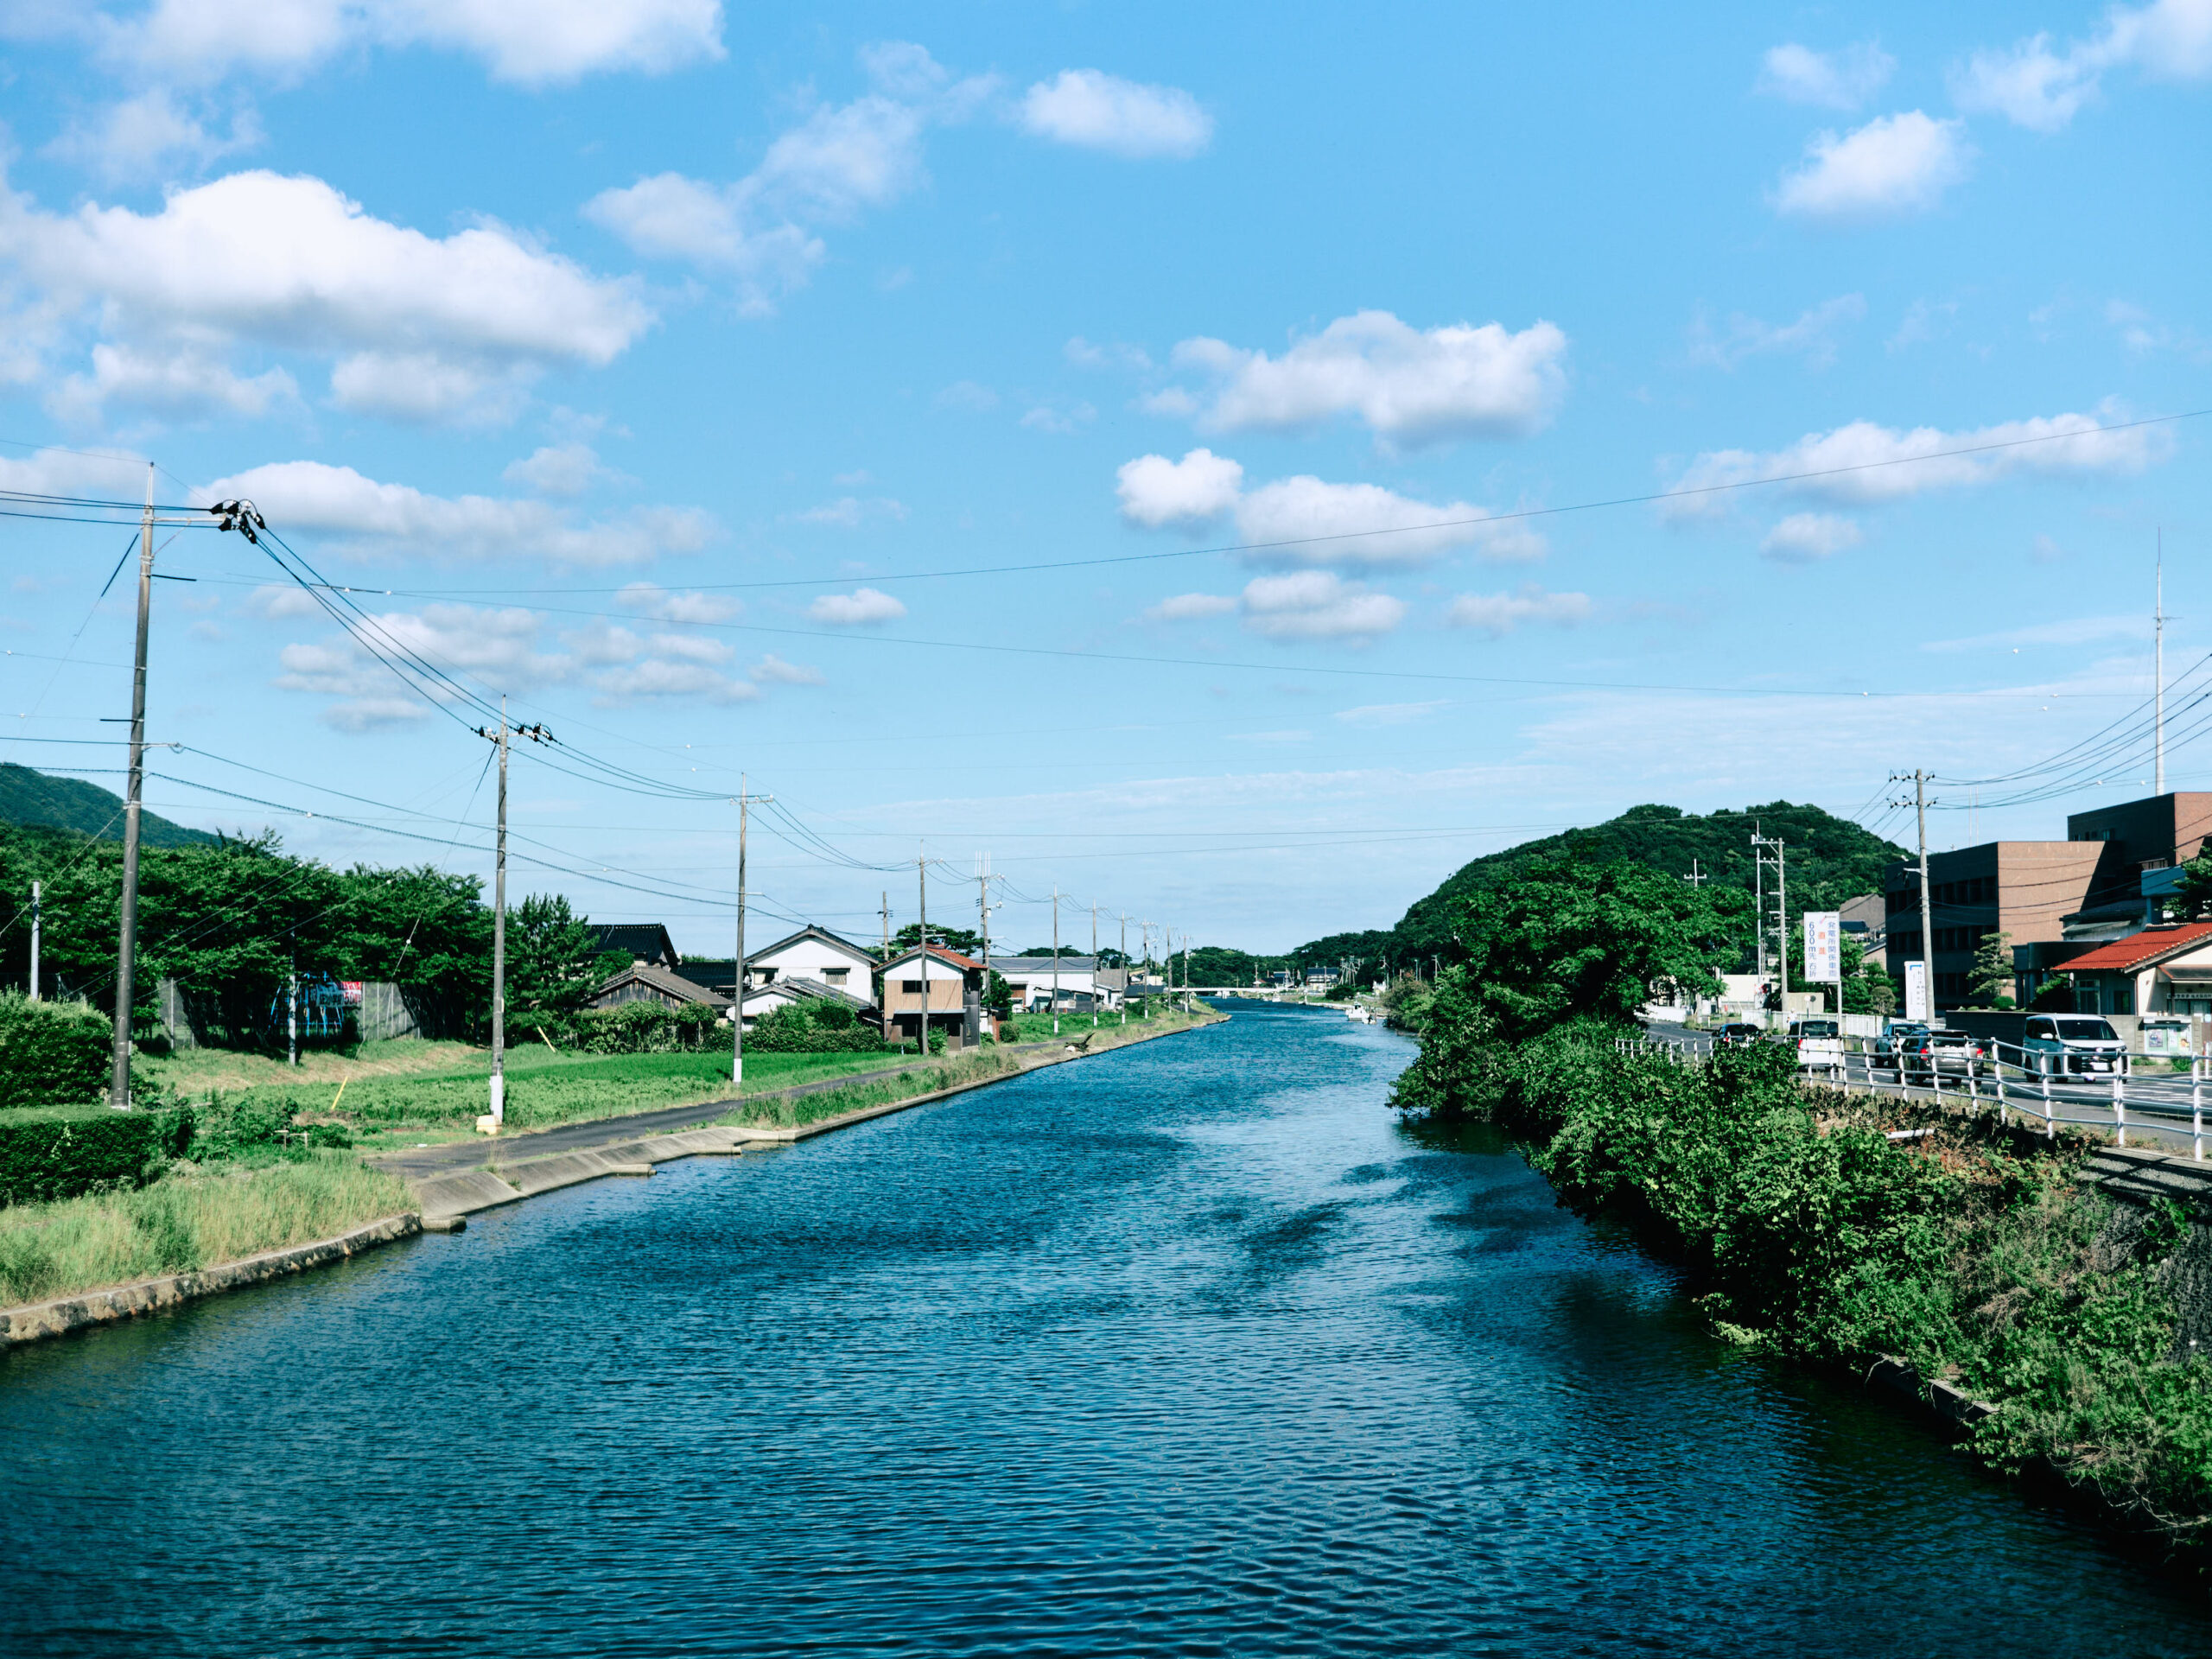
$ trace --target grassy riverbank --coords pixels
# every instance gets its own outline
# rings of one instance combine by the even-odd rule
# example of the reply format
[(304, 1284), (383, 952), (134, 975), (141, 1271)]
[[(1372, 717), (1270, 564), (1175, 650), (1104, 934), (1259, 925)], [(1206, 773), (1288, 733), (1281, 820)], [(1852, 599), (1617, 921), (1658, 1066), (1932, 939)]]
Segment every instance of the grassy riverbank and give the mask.
[(404, 1183), (343, 1152), (321, 1152), (251, 1166), (177, 1163), (162, 1179), (143, 1189), (0, 1209), (0, 1306), (31, 1303), (163, 1274), (193, 1271), (269, 1250), (326, 1237), (414, 1207)]
[[(1788, 1052), (1765, 1046), (1722, 1051), (1701, 1068), (1614, 1051), (1609, 1028), (1564, 1028), (1515, 1046), (1457, 1043), (1432, 1024), (1422, 1058), (1401, 1084), (1401, 1106), (1485, 1119), (1507, 1128), (1571, 1209), (1626, 1220), (1655, 1251), (1685, 1266), (1716, 1329), (1744, 1345), (1859, 1374), (1891, 1355), (1996, 1408), (1972, 1430), (1971, 1448), (1999, 1470), (2054, 1469), (2117, 1509), (2182, 1540), (2212, 1537), (2212, 1358), (2196, 1360), (2183, 1333), (2184, 1297), (2202, 1295), (2207, 1236), (2169, 1202), (2150, 1211), (2117, 1204), (2072, 1180), (2087, 1142), (2050, 1142), (1925, 1106), (1805, 1089)], [(1927, 1132), (1910, 1142), (1891, 1142), (1885, 1133), (1908, 1125)], [(2187, 1310), (2193, 1327), (2212, 1309)]]

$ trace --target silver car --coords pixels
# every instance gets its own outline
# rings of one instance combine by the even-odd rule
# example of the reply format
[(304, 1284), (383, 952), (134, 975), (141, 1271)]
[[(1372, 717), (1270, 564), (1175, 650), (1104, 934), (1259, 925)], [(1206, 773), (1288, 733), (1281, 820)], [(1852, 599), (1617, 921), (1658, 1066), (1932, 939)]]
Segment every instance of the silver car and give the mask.
[(2053, 1014), (2031, 1016), (2025, 1023), (2023, 1041), (2028, 1065), (2041, 1072), (2084, 1073), (2099, 1071), (2124, 1076), (2128, 1069), (2126, 1046), (2108, 1020), (2094, 1016)]

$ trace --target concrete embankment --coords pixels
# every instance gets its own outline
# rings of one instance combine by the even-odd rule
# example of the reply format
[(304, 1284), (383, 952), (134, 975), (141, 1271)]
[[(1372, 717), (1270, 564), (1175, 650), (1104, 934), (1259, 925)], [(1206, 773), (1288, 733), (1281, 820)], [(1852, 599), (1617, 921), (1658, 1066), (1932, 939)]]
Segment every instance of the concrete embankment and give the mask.
[(201, 1270), (149, 1279), (119, 1287), (82, 1293), (42, 1303), (0, 1311), (0, 1344), (13, 1345), (169, 1308), (198, 1298), (259, 1284), (343, 1261), (364, 1251), (423, 1231), (423, 1217), (411, 1212), (379, 1219), (336, 1237), (290, 1246)]

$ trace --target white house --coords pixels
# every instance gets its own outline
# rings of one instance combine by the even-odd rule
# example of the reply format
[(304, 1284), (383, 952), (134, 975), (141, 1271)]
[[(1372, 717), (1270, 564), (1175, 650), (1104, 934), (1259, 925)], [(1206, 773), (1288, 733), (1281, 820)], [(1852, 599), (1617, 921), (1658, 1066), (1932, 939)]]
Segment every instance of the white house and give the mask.
[[(1096, 957), (1064, 953), (1058, 958), (1057, 982), (1061, 1007), (1119, 1007), (1118, 973), (1103, 981)], [(1016, 1005), (1024, 1007), (1050, 1007), (1055, 985), (1055, 959), (1049, 955), (1014, 957), (993, 957), (988, 967), (1007, 980)]]
[[(810, 980), (855, 997), (863, 1004), (868, 1001), (872, 977), (880, 964), (874, 954), (821, 927), (810, 925), (760, 950), (747, 953), (747, 983), (763, 987), (786, 978)], [(753, 1000), (748, 996), (747, 1003), (749, 1016)]]
[(849, 1007), (857, 1014), (863, 1014), (871, 1006), (867, 998), (812, 980), (790, 976), (748, 988), (744, 999), (743, 1017), (748, 1029), (764, 1014), (783, 1007), (826, 1001)]

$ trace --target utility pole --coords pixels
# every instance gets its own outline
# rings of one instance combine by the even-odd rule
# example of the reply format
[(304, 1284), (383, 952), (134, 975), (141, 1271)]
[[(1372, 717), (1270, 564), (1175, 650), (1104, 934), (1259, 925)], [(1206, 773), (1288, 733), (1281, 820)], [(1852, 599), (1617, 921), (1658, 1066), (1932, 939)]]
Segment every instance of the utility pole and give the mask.
[[(1787, 949), (1789, 939), (1784, 867), (1785, 842), (1780, 838), (1767, 838), (1755, 832), (1752, 840), (1756, 861), (1759, 863), (1763, 879), (1764, 856), (1761, 849), (1772, 849), (1777, 875), (1777, 915), (1778, 977), (1782, 1011), (1786, 1020), (1788, 991)], [(1759, 925), (1762, 964), (1764, 968), (1764, 923), (1762, 891)]]
[(41, 1001), (41, 883), (35, 880), (32, 884), (31, 925), (29, 965), (29, 995), (32, 1001)]
[(506, 719), (506, 697), (502, 695), (499, 725), (496, 731), (478, 727), (477, 734), (496, 744), (498, 755), (497, 823), (494, 896), (493, 982), (492, 994), (488, 1127), (491, 1133), (497, 1134), (504, 1121), (505, 913), (505, 899), (506, 859), (508, 762), (512, 738), (519, 734), (543, 743), (554, 741), (543, 724), (511, 728)]
[(919, 935), (918, 938), (921, 996), (918, 1033), (918, 1053), (922, 1059), (929, 1057), (928, 1023), (930, 1009), (929, 964), (930, 954), (926, 915), (926, 856), (925, 842), (918, 849), (918, 867)]
[(1191, 987), (1190, 936), (1184, 935), (1184, 954), (1183, 974), (1184, 993), (1184, 1011), (1186, 1017), (1192, 1013), (1192, 1004)]
[(140, 537), (140, 557), (118, 937), (109, 1105), (116, 1110), (129, 1110), (137, 888), (140, 861), (145, 706), (151, 583), (154, 557), (154, 466), (149, 462)]
[(296, 1068), (299, 1063), (297, 1008), (298, 1003), (298, 979), (296, 951), (290, 963), (287, 984), (288, 1065)]
[(1916, 768), (1914, 773), (1918, 850), (1918, 867), (1922, 927), (1921, 949), (1926, 1017), (1932, 1027), (1936, 1020), (1936, 985), (1932, 965), (1932, 905), (1925, 823), (1925, 772)]
[(883, 890), (881, 896), (882, 938), (881, 958), (887, 964), (891, 956), (890, 948), (889, 909), (887, 900), (887, 890)]
[(747, 808), (752, 802), (771, 803), (773, 796), (751, 797), (747, 791), (746, 773), (741, 772), (739, 849), (733, 1017), (733, 1086), (742, 1088), (743, 1029), (742, 1006), (747, 985), (746, 944)]
[(1129, 977), (1126, 951), (1126, 933), (1128, 917), (1125, 912), (1120, 914), (1120, 940), (1119, 951), (1123, 981), (1119, 1023), (1124, 1028), (1127, 1024), (1127, 1006)]
[(1755, 874), (1755, 976), (1764, 987), (1766, 977), (1766, 950), (1764, 932), (1764, 858), (1759, 849), (1760, 838), (1756, 822), (1751, 840), (1754, 854)]
[(1058, 908), (1060, 896), (1055, 885), (1052, 894), (1053, 959), (1052, 998), (1053, 1016), (1052, 1031), (1056, 1038), (1059, 1033), (1058, 1007), (1059, 984), (1059, 937), (1058, 918)]
[(2163, 608), (2163, 528), (2157, 532), (2157, 582), (2154, 608), (2154, 727), (2155, 732), (2154, 793), (2162, 796), (2165, 791), (2165, 751), (2164, 718), (2163, 634), (2164, 618)]
[(1090, 972), (1092, 986), (1091, 996), (1094, 1030), (1099, 1026), (1098, 1012), (1099, 977), (1097, 931), (1097, 918), (1101, 906), (1095, 903), (1090, 907), (1092, 925), (1091, 957), (1092, 966)]
[(1694, 857), (1692, 872), (1683, 879), (1695, 888), (1701, 887), (1701, 884), (1711, 877), (1699, 871), (1699, 861)]

